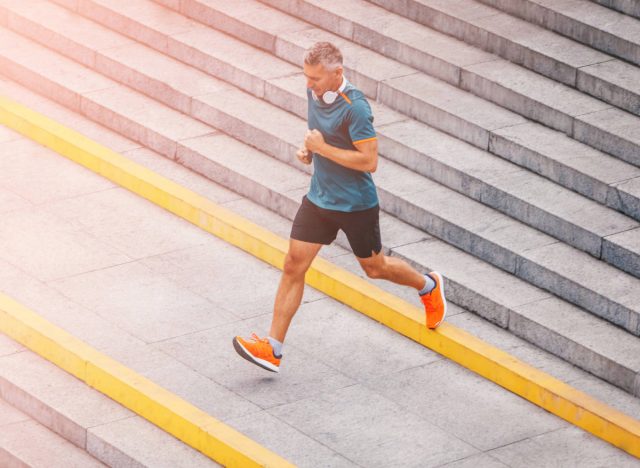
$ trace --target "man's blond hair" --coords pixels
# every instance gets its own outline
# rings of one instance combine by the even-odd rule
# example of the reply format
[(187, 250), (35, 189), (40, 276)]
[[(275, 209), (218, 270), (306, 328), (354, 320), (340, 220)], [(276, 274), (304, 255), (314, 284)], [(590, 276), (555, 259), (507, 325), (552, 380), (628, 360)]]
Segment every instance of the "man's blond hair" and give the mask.
[(327, 42), (318, 42), (305, 51), (304, 57), (304, 64), (313, 65), (322, 64), (326, 70), (334, 70), (343, 65), (343, 57), (339, 49), (331, 43)]

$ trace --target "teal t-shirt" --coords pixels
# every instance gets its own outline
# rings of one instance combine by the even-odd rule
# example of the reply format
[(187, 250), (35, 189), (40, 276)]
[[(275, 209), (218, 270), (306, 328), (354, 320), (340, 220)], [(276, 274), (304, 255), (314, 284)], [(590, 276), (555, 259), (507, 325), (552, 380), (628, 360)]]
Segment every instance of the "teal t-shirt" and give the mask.
[[(348, 82), (343, 93), (346, 97), (339, 95), (333, 104), (327, 104), (312, 97), (312, 91), (307, 88), (308, 106), (308, 128), (319, 130), (328, 144), (343, 149), (356, 150), (355, 143), (377, 138), (373, 125), (373, 116), (370, 106), (362, 92)], [(314, 170), (307, 198), (313, 203), (321, 208), (346, 212), (359, 211), (374, 207), (378, 204), (378, 197), (371, 173), (349, 169), (315, 153), (313, 155)]]

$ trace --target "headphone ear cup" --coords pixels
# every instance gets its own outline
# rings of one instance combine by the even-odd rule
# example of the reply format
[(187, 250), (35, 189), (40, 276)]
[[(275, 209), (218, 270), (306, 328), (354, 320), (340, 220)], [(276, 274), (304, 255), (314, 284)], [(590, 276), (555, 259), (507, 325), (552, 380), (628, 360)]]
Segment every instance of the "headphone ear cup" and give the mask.
[(338, 95), (339, 94), (333, 91), (327, 91), (322, 95), (322, 99), (326, 104), (330, 104), (334, 103)]

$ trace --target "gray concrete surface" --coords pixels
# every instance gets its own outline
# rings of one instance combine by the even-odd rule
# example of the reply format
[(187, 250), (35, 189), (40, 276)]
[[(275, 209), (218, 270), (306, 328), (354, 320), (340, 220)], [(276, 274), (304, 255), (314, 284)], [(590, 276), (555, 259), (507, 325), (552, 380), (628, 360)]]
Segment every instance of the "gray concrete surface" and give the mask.
[[(496, 61), (496, 68), (501, 66), (498, 57), (466, 43), (438, 33), (401, 15), (397, 15), (364, 0), (354, 0), (350, 2), (309, 0), (293, 3), (283, 0), (262, 0), (288, 13), (417, 69), (454, 86), (460, 86), (493, 103), (510, 106), (530, 118), (571, 132), (570, 114), (563, 114), (561, 118), (545, 102), (550, 102), (548, 94), (555, 94), (554, 106), (570, 104), (579, 115), (579, 102), (590, 101), (588, 97), (552, 80), (546, 81), (546, 86), (540, 86), (546, 79), (515, 64), (510, 64), (511, 73), (521, 76), (517, 80), (503, 73), (492, 77), (488, 80), (473, 71), (475, 67), (491, 67), (491, 63)], [(626, 160), (628, 151), (640, 152), (640, 148), (635, 141), (628, 139), (624, 128), (617, 126), (609, 129), (610, 136), (606, 141), (606, 151)], [(613, 22), (631, 37), (636, 29), (640, 30), (640, 21), (614, 13), (622, 17), (608, 23), (602, 19), (598, 21), (610, 29)], [(571, 3), (566, 9), (578, 15), (582, 14), (579, 5), (585, 3), (585, 10), (602, 7), (583, 0), (573, 2), (562, 2), (560, 9)], [(618, 121), (637, 127), (640, 121), (636, 115), (623, 113), (617, 116)], [(595, 141), (583, 132), (573, 132), (572, 137), (593, 146)], [(445, 1), (447, 11), (455, 10), (456, 5)], [(596, 120), (608, 120), (604, 114), (591, 116)], [(478, 105), (466, 109), (470, 116), (474, 114)], [(467, 132), (457, 128), (455, 135), (460, 137)], [(542, 10), (547, 7), (538, 5), (532, 0), (531, 4)], [(475, 4), (464, 3), (465, 11)], [(586, 15), (597, 22), (595, 13)], [(591, 98), (592, 105), (604, 105)], [(511, 11), (515, 8), (511, 5), (504, 11)], [(527, 1), (523, 0), (520, 4), (523, 9)], [(215, 10), (217, 6), (213, 4), (210, 8)]]
[(375, 4), (416, 22), (452, 36), (559, 82), (578, 89), (590, 95), (636, 114), (640, 113), (638, 79), (640, 72), (637, 68), (568, 38), (479, 2), (467, 0), (410, 0), (403, 2), (388, 0), (370, 0)]
[[(120, 200), (110, 208), (145, 205), (144, 212), (122, 221), (134, 232), (153, 225), (155, 233), (147, 238), (178, 235), (180, 239), (198, 238), (197, 244), (165, 244), (138, 256), (130, 255), (140, 247), (139, 239), (122, 237), (118, 249), (130, 258), (105, 267), (90, 266), (57, 280), (43, 272), (22, 270), (22, 260), (0, 252), (4, 291), (64, 327), (97, 348), (117, 358), (127, 354), (126, 364), (226, 422), (246, 430), (259, 441), (302, 466), (416, 466), (436, 466), (485, 454), (546, 434), (553, 442), (570, 425), (470, 372), (316, 292), (309, 290), (286, 344), (282, 374), (268, 375), (237, 357), (228, 340), (236, 333), (263, 332), (270, 319), (269, 307), (279, 275), (272, 268), (120, 188), (89, 187), (100, 178), (57, 155), (51, 156), (62, 167), (75, 167), (75, 174), (65, 181), (81, 191), (73, 196), (59, 194), (22, 208), (22, 212), (48, 213), (56, 224), (78, 232), (91, 233), (102, 246), (114, 242), (91, 201), (96, 195)], [(85, 428), (87, 449), (112, 464), (122, 463), (123, 452), (144, 466), (180, 466), (191, 451), (166, 443), (162, 434), (126, 411), (119, 416), (108, 399), (91, 397), (80, 405), (78, 397), (69, 399), (68, 394), (83, 395), (82, 385), (46, 362), (4, 339), (10, 353), (1, 359), (1, 373), (14, 389), (5, 393), (16, 396), (16, 388)], [(598, 455), (632, 467), (635, 462), (625, 454), (590, 436), (586, 438)], [(200, 298), (197, 307), (205, 316), (229, 315), (229, 322), (210, 322), (194, 317), (173, 315), (193, 308), (194, 295)], [(257, 285), (271, 286), (257, 305), (220, 294), (233, 284), (234, 297), (254, 295)], [(2, 226), (3, 233), (22, 238), (33, 227), (9, 225)], [(141, 451), (128, 434), (136, 433), (152, 451)], [(484, 401), (471, 413), (465, 403), (473, 398)], [(43, 415), (42, 404), (28, 407), (33, 414)], [(487, 431), (487, 425), (499, 422), (500, 431)], [(54, 231), (48, 232), (54, 244), (61, 237)], [(180, 323), (188, 317), (193, 327), (185, 329)], [(580, 460), (581, 451), (562, 456)], [(24, 160), (38, 157), (24, 152)], [(88, 201), (82, 210), (75, 203)], [(586, 437), (578, 430), (572, 437)], [(51, 244), (52, 251), (65, 246)], [(73, 319), (83, 315), (82, 325)], [(153, 309), (153, 314), (143, 313), (145, 308)], [(95, 408), (104, 406), (104, 416)]]
[(0, 398), (0, 464), (4, 467), (62, 468), (96, 468), (107, 466), (90, 455), (12, 406)]
[[(174, 158), (174, 151), (178, 152), (176, 157), (183, 164), (235, 189), (259, 203), (265, 203), (279, 213), (291, 219), (304, 190), (299, 188), (308, 183), (301, 174), (295, 177), (296, 171), (279, 165), (277, 161), (262, 157), (255, 150), (249, 150), (227, 138), (207, 134), (201, 138), (189, 139), (175, 144), (174, 130), (167, 136), (157, 133), (166, 144), (160, 145), (167, 156)], [(254, 107), (246, 108), (243, 94), (236, 91), (229, 91), (206, 95), (206, 101), (224, 109), (226, 113), (221, 115), (217, 110), (212, 114), (209, 107), (205, 109), (204, 119), (212, 119), (236, 136), (252, 144), (260, 143), (260, 147), (288, 162), (292, 160), (294, 141), (283, 145), (279, 137), (287, 129), (286, 125), (300, 125), (294, 116), (278, 110), (281, 119), (260, 129), (261, 133), (256, 133), (256, 127), (247, 126), (246, 122), (255, 117), (258, 108), (265, 116), (260, 121), (267, 124), (274, 109), (262, 101), (254, 101)], [(460, 281), (461, 289), (453, 289), (452, 299), (504, 327), (508, 327), (509, 319), (513, 304), (509, 297), (509, 291), (513, 291), (513, 278), (498, 275), (507, 287), (496, 287), (490, 281), (480, 286), (473, 277), (464, 272), (473, 262), (441, 243), (437, 249), (447, 251), (442, 264), (460, 266), (454, 270), (448, 265), (449, 277)], [(102, 101), (107, 109), (113, 108), (117, 115), (124, 110), (128, 118), (113, 127), (154, 148), (157, 139), (153, 135), (137, 132), (136, 128), (146, 128), (146, 116), (155, 114), (151, 109), (158, 104), (133, 93), (131, 101), (120, 98), (114, 103), (107, 100)], [(381, 170), (383, 186), (401, 196), (411, 196), (412, 192), (424, 192), (423, 181), (402, 168), (396, 168), (395, 173), (403, 174), (401, 179), (389, 177), (391, 167), (385, 166), (386, 170)], [(540, 334), (541, 329), (529, 323), (527, 327), (511, 327), (518, 335), (548, 349), (561, 349), (556, 343), (559, 336), (542, 338)], [(590, 365), (589, 360), (580, 356), (571, 360), (629, 391), (635, 391), (634, 387), (629, 387), (625, 371), (602, 373), (600, 368)], [(291, 192), (282, 197), (279, 183), (265, 186), (263, 175), (265, 171), (286, 175), (287, 183), (300, 180), (290, 187)], [(569, 283), (573, 289), (570, 299), (589, 308), (589, 300), (595, 293), (578, 284)], [(606, 315), (622, 324), (628, 324), (634, 331), (636, 326), (624, 308), (618, 315)], [(385, 244), (390, 248), (407, 244), (413, 240), (403, 236), (396, 238), (385, 238)], [(109, 119), (112, 111), (100, 114), (98, 110), (105, 107), (96, 107), (92, 116), (113, 126)], [(555, 286), (549, 281), (550, 275), (533, 278), (547, 287)], [(466, 241), (450, 229), (448, 240), (455, 242)], [(496, 273), (484, 267), (482, 277), (495, 279)], [(420, 215), (404, 209), (405, 219), (419, 219)], [(384, 202), (397, 209), (397, 202), (383, 198), (388, 195), (386, 191), (381, 193)], [(433, 223), (429, 228), (436, 233), (446, 232), (441, 226)], [(419, 256), (408, 259), (426, 267), (425, 259)], [(167, 121), (159, 120), (157, 125), (160, 133), (167, 125)], [(496, 261), (495, 250), (489, 245), (492, 261)], [(393, 231), (394, 235), (407, 230), (406, 226)], [(475, 245), (475, 252), (483, 255), (481, 246)], [(118, 87), (120, 95), (127, 95), (126, 89)], [(167, 108), (157, 114), (169, 116)], [(408, 178), (414, 181), (413, 188), (407, 184)], [(134, 132), (127, 123), (134, 123)], [(545, 293), (539, 292), (537, 297), (544, 297)], [(236, 155), (224, 158), (225, 153)], [(607, 334), (602, 340), (612, 339)], [(234, 120), (227, 119), (229, 113)], [(197, 132), (201, 126), (195, 125)], [(616, 303), (613, 308), (621, 308)], [(218, 163), (210, 165), (215, 159)], [(417, 240), (424, 238), (416, 235)]]
[[(111, 5), (109, 10), (100, 9), (102, 15), (96, 16), (82, 9), (85, 14), (107, 25), (112, 26), (160, 51), (233, 83), (234, 85), (302, 117), (306, 116), (306, 104), (303, 93), (298, 96), (298, 82), (291, 74), (291, 67), (266, 54), (260, 52), (233, 38), (204, 27), (195, 27), (188, 19), (156, 7), (155, 11), (148, 2), (140, 2), (141, 8), (133, 8), (126, 5)], [(297, 65), (303, 49), (315, 40), (332, 40), (344, 48), (350, 78), (372, 97), (376, 96), (382, 80), (411, 73), (411, 69), (374, 52), (326, 32), (314, 28), (298, 32), (284, 34), (277, 40), (275, 54)], [(143, 92), (149, 93), (149, 88), (165, 87), (166, 74), (160, 74), (153, 68), (134, 66), (139, 78), (133, 81), (126, 76), (133, 73), (131, 67), (125, 74), (105, 68), (99, 70)], [(572, 178), (566, 174), (567, 170), (563, 167), (560, 173), (563, 177), (555, 177), (555, 181), (588, 196), (592, 196), (590, 191), (576, 185), (566, 184)], [(516, 144), (505, 153), (496, 153), (533, 170), (535, 169), (512, 155), (527, 148), (520, 148)], [(386, 106), (378, 106), (375, 110), (377, 123), (382, 126), (387, 122), (385, 116), (391, 112)], [(170, 35), (175, 30), (174, 23), (179, 23), (182, 29), (195, 28), (183, 41), (184, 34)], [(262, 70), (267, 73), (286, 75), (284, 78), (274, 78), (261, 85)], [(249, 54), (256, 58), (260, 68), (253, 67), (249, 72), (246, 58)], [(610, 206), (628, 211), (633, 204), (611, 202)], [(451, 110), (445, 101), (443, 111), (447, 123)], [(154, 93), (156, 99), (167, 103), (165, 93)], [(160, 24), (155, 18), (166, 16), (168, 25)], [(227, 52), (227, 48), (241, 51), (235, 56)], [(432, 119), (431, 124), (441, 126), (441, 119)], [(176, 67), (169, 61), (165, 62), (169, 70)], [(286, 93), (296, 90), (294, 100)], [(602, 161), (601, 166), (617, 165), (614, 160), (608, 165)], [(224, 47), (212, 47), (213, 43), (221, 43)], [(188, 73), (183, 71), (176, 76), (181, 77)], [(457, 113), (458, 117), (465, 120), (464, 114)], [(157, 35), (165, 35), (164, 39), (158, 39)], [(142, 62), (150, 59), (140, 56)], [(586, 146), (579, 151), (589, 151)], [(149, 32), (142, 35), (138, 30)], [(167, 42), (171, 45), (164, 51)], [(147, 54), (153, 55), (152, 51), (147, 50)], [(437, 101), (429, 104), (438, 106)], [(397, 105), (392, 99), (390, 105)], [(571, 119), (570, 112), (565, 118)], [(137, 48), (139, 56), (142, 49)], [(281, 14), (283, 20), (287, 17)], [(240, 36), (245, 40), (251, 39)]]
[[(302, 466), (363, 466), (414, 465), (433, 466), (479, 456), (509, 444), (545, 434), (553, 434), (569, 425), (515, 396), (310, 289), (289, 336), (282, 374), (269, 377), (236, 356), (228, 340), (236, 333), (263, 332), (270, 319), (270, 306), (278, 276), (274, 269), (121, 189), (99, 187), (99, 177), (56, 155), (50, 155), (62, 168), (76, 168), (66, 181), (70, 187), (78, 187), (74, 195), (57, 194), (21, 207), (21, 211), (50, 214), (52, 222), (73, 231), (90, 233), (103, 246), (113, 245), (114, 233), (105, 225), (102, 210), (107, 210), (115, 218), (124, 217), (117, 210), (128, 206), (135, 215), (122, 221), (133, 232), (155, 230), (144, 237), (161, 239), (176, 235), (188, 244), (152, 243), (156, 248), (136, 257), (141, 241), (135, 237), (119, 236), (118, 250), (130, 258), (102, 267), (87, 266), (83, 271), (52, 280), (45, 272), (21, 270), (21, 259), (0, 254), (4, 291), (61, 326), (219, 418), (251, 433), (256, 439)], [(88, 422), (86, 445), (112, 462), (133, 449), (124, 433), (141, 432), (134, 419), (108, 412), (114, 423), (95, 428)], [(44, 380), (20, 380), (10, 366), (30, 356), (6, 340), (2, 349), (12, 352), (2, 360), (8, 377), (64, 414), (78, 414), (79, 407), (66, 398), (69, 390), (38, 393)], [(140, 155), (192, 187), (198, 187), (202, 177), (149, 152)], [(192, 309), (194, 296), (199, 297), (198, 307), (206, 316), (229, 315), (230, 322), (208, 322), (192, 317), (192, 330), (178, 325), (183, 320), (171, 312)], [(473, 428), (487, 423), (498, 408), (522, 432), (489, 433)], [(454, 415), (457, 405), (481, 394), (487, 400), (466, 426)], [(607, 444), (594, 440), (598, 456), (611, 457), (622, 464), (636, 462)], [(409, 376), (413, 390), (403, 384), (403, 398), (379, 387), (380, 383), (403, 382), (404, 375)], [(219, 187), (213, 198), (222, 203), (237, 206), (241, 198)], [(21, 237), (33, 228), (29, 226), (3, 225), (3, 231)], [(415, 372), (445, 379), (438, 387), (422, 383)], [(56, 374), (52, 365), (33, 363), (34, 375)], [(157, 466), (158, 458), (150, 458), (138, 453), (136, 461), (148, 466)], [(414, 411), (429, 401), (438, 401), (437, 412)], [(144, 438), (151, 446), (162, 445), (151, 430)], [(96, 196), (114, 200), (115, 204), (95, 205)], [(242, 213), (253, 217), (259, 207), (247, 205)], [(7, 130), (4, 134), (5, 141), (24, 140)], [(266, 217), (283, 225), (287, 222), (273, 214)], [(245, 302), (233, 299), (244, 294), (252, 297)], [(234, 283), (233, 297), (223, 294)], [(20, 208), (10, 204), (5, 216)], [(24, 160), (38, 157), (26, 151)], [(152, 308), (153, 314), (134, 314)], [(61, 237), (53, 231), (52, 242)], [(445, 392), (444, 381), (453, 386)], [(135, 214), (144, 204), (146, 212)], [(86, 402), (87, 411), (96, 403)], [(143, 317), (148, 327), (139, 326)]]
[[(617, 225), (612, 210), (574, 200), (556, 183), (638, 219), (639, 179), (635, 159), (635, 121), (625, 113), (540, 78), (523, 69), (486, 54), (491, 63), (473, 64), (473, 50), (396, 16), (386, 16), (366, 2), (351, 2), (360, 15), (348, 18), (337, 3), (330, 11), (322, 2), (268, 2), (334, 31), (335, 35), (253, 1), (232, 4), (220, 1), (157, 2), (175, 9), (182, 6), (192, 18), (160, 9), (152, 2), (54, 1), (104, 25), (105, 29), (41, 1), (38, 9), (26, 6), (0, 16), (0, 23), (28, 34), (117, 82), (74, 66), (44, 77), (29, 63), (61, 64), (65, 61), (27, 46), (1, 48), (3, 69), (20, 82), (138, 141), (132, 144), (116, 136), (111, 137), (133, 159), (149, 164), (255, 217), (287, 236), (286, 222), (254, 201), (290, 219), (309, 178), (291, 157), (300, 120), (282, 109), (304, 118), (305, 108), (297, 64), (301, 50), (316, 39), (336, 40), (349, 57), (348, 74), (370, 97), (383, 98), (386, 84), (426, 76), (401, 63), (418, 59), (457, 86), (460, 75), (470, 91), (575, 136), (598, 150), (524, 119), (509, 128), (495, 129), (480, 116), (488, 101), (478, 99), (476, 117), (455, 110), (470, 97), (448, 103), (437, 96), (388, 101), (394, 108), (373, 103), (382, 141), (402, 164), (476, 200), (553, 234), (637, 276), (638, 246), (635, 224)], [(599, 268), (561, 243), (543, 242), (530, 250), (513, 247), (495, 228), (512, 229), (491, 211), (480, 211), (492, 228), (477, 223), (474, 205), (460, 197), (461, 219), (434, 208), (422, 194), (432, 192), (448, 200), (457, 195), (385, 159), (377, 176), (383, 205), (402, 221), (384, 214), (385, 250), (423, 268), (433, 265), (447, 272), (450, 296), (473, 313), (454, 307), (450, 319), (478, 331), (487, 339), (509, 347), (605, 399), (615, 393), (616, 403), (632, 414), (635, 400), (559, 360), (529, 343), (533, 343), (633, 393), (638, 393), (636, 339), (578, 308), (424, 233), (423, 228), (495, 264), (516, 253), (515, 271), (522, 278), (599, 314), (635, 333), (640, 333), (633, 282), (613, 268)], [(12, 229), (44, 225), (69, 245), (79, 243), (84, 249), (63, 269), (54, 255), (43, 267), (29, 262), (27, 248), (13, 245), (11, 262), (25, 261), (28, 274), (42, 275), (85, 308), (98, 310), (78, 327), (100, 342), (89, 321), (106, 318), (112, 310), (101, 305), (112, 298), (116, 328), (128, 323), (136, 337), (110, 351), (212, 411), (224, 411), (207, 401), (208, 376), (190, 376), (188, 363), (163, 363), (161, 353), (141, 353), (144, 343), (171, 341), (172, 325), (184, 336), (198, 333), (192, 322), (223, 329), (233, 324), (233, 317), (259, 325), (268, 312), (269, 282), (256, 283), (254, 295), (241, 300), (194, 278), (201, 271), (222, 275), (209, 251), (195, 239), (161, 235), (148, 245), (143, 239), (156, 233), (153, 221), (134, 233), (126, 228), (141, 216), (142, 204), (130, 213), (119, 209), (125, 202), (108, 187), (84, 197), (67, 184), (52, 185), (43, 177), (40, 184), (46, 192), (27, 196), (29, 187), (18, 183), (0, 192), (0, 201), (13, 211), (56, 196), (55, 215), (90, 234), (91, 240), (60, 228), (49, 214), (8, 215)], [(441, 13), (443, 30), (512, 60), (534, 29), (541, 33), (551, 55), (536, 50), (521, 58), (522, 64), (548, 76), (549, 63), (585, 59), (576, 75), (578, 89), (618, 106), (633, 105), (635, 68), (612, 59), (591, 66), (589, 60), (603, 54), (506, 15), (494, 23), (490, 8), (461, 9), (435, 0), (420, 1)], [(441, 147), (442, 153), (420, 150), (450, 138), (435, 132), (432, 140), (404, 140), (407, 133), (429, 134), (410, 109), (426, 104), (442, 114), (432, 125), (449, 125), (452, 133), (554, 181), (550, 183), (474, 149), (472, 164), (445, 156), (459, 145)], [(364, 374), (375, 376), (375, 366), (351, 367), (342, 376), (333, 374), (331, 362), (312, 366), (332, 389), (361, 383)], [(512, 447), (502, 458), (477, 452), (454, 463), (512, 463), (515, 456), (527, 459), (545, 439)], [(303, 445), (322, 444), (341, 453), (324, 452), (335, 464), (349, 463), (349, 448), (326, 440), (309, 425)], [(147, 149), (136, 148), (140, 143), (239, 192), (229, 194)], [(138, 304), (140, 315), (127, 311), (132, 289), (144, 291), (158, 301)], [(355, 272), (359, 269), (339, 245), (322, 253)], [(174, 313), (180, 291), (163, 278), (186, 287), (187, 316)], [(243, 280), (243, 270), (224, 257), (223, 269), (236, 283)], [(83, 257), (103, 239), (108, 255), (87, 262)], [(237, 402), (229, 413), (250, 428), (252, 419)], [(454, 57), (450, 60), (420, 46), (425, 37)], [(114, 286), (103, 296), (89, 297), (84, 291), (107, 282)], [(49, 250), (53, 242), (34, 235), (25, 244)], [(281, 401), (295, 419), (298, 393)], [(281, 160), (274, 160), (221, 134), (218, 129)], [(29, 151), (28, 145), (8, 139), (8, 152)], [(318, 382), (306, 374), (294, 383), (307, 390)], [(563, 431), (556, 446), (577, 443), (574, 435)], [(265, 427), (289, 427), (286, 422), (260, 417)], [(76, 123), (104, 138), (106, 134), (79, 118)], [(9, 158), (12, 174), (32, 173)], [(387, 366), (397, 365), (398, 356), (376, 356)], [(601, 275), (616, 279), (614, 289), (602, 286)], [(474, 246), (468, 235), (483, 237), (490, 244)], [(265, 405), (264, 396), (248, 394), (253, 405)], [(142, 324), (162, 316), (169, 320), (148, 328)], [(219, 28), (239, 41), (198, 23), (194, 18)], [(5, 30), (0, 31), (5, 44), (18, 41)], [(392, 291), (411, 301), (406, 290), (386, 285)], [(157, 255), (173, 243), (181, 244), (178, 251)], [(213, 388), (224, 400), (227, 381)], [(478, 123), (485, 133), (464, 134)], [(357, 349), (346, 348), (344, 358), (360, 355)], [(140, 277), (130, 284), (117, 278), (121, 275)], [(115, 83), (119, 82), (149, 96), (150, 100)], [(306, 337), (312, 337), (318, 323), (310, 322)], [(595, 225), (589, 217), (592, 207), (600, 214)], [(323, 342), (310, 340), (311, 346), (321, 353)], [(311, 293), (309, 307), (323, 303)], [(195, 122), (175, 110), (192, 115), (207, 123)], [(184, 262), (195, 261), (200, 266), (181, 269)], [(60, 314), (74, 328), (73, 314)], [(234, 86), (270, 103), (249, 98)], [(281, 175), (268, 180), (260, 175), (270, 172)], [(407, 450), (403, 463), (410, 464), (413, 454)], [(60, 28), (58, 21), (74, 23), (71, 28)], [(492, 177), (497, 166), (507, 176)], [(361, 42), (396, 60), (362, 47)], [(393, 141), (383, 133), (396, 128)], [(478, 37), (478, 31), (493, 31), (488, 37)], [(372, 390), (354, 388), (354, 396)], [(329, 328), (336, 317), (324, 316)], [(571, 74), (570, 66), (555, 71)], [(596, 465), (607, 460), (593, 455)], [(489, 48), (502, 46), (504, 55)], [(382, 31), (394, 40), (381, 40)], [(82, 222), (84, 211), (94, 213)], [(541, 459), (541, 467), (554, 461)]]
[(553, 2), (542, 0), (480, 0), (482, 2), (574, 39), (597, 49), (624, 59), (637, 65), (640, 64), (640, 23), (638, 19), (585, 0), (564, 0)]

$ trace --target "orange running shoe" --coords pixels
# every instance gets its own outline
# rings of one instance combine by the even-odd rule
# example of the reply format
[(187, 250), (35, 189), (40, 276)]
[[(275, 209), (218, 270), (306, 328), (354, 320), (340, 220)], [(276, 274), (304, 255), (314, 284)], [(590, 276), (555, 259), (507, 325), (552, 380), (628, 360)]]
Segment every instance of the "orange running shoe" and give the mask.
[(434, 281), (436, 285), (434, 289), (430, 292), (421, 296), (421, 300), (425, 307), (427, 328), (434, 329), (444, 320), (447, 310), (447, 304), (444, 292), (443, 278), (440, 273), (434, 271), (428, 274)]
[(275, 357), (272, 346), (267, 338), (261, 338), (253, 332), (249, 341), (237, 336), (233, 340), (233, 345), (238, 354), (245, 359), (267, 370), (278, 373), (281, 357)]

